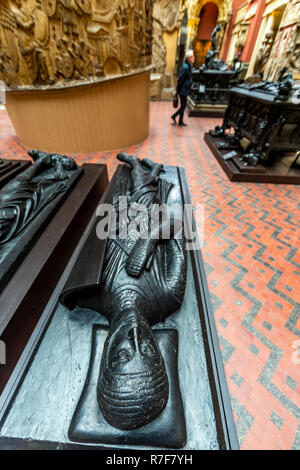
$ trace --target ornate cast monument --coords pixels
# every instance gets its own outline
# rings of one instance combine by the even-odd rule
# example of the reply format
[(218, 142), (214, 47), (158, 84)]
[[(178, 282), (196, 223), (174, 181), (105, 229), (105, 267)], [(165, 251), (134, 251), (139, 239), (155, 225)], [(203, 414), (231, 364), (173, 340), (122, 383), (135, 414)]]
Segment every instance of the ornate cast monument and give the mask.
[(291, 74), (284, 68), (280, 73), (277, 81), (273, 82), (266, 81), (251, 85), (245, 84), (230, 88), (230, 101), (224, 117), (223, 124), (205, 134), (205, 140), (230, 179), (237, 181), (249, 181), (300, 184), (299, 148), (300, 142), (300, 111), (299, 100), (294, 100), (293, 95), (299, 91), (294, 88), (294, 81)]
[[(85, 152), (124, 146), (139, 142), (148, 135), (148, 118), (147, 111), (152, 50), (152, 0), (4, 0), (0, 6), (0, 77), (7, 85), (7, 108), (20, 139), (30, 148), (40, 148), (53, 152)], [(136, 103), (134, 115), (129, 116), (132, 100)], [(130, 121), (131, 125), (126, 127), (125, 123)], [(105, 108), (105, 121), (102, 112)], [(121, 124), (125, 130), (120, 131)]]
[[(190, 0), (187, 4), (188, 12), (188, 36), (187, 49), (191, 48), (194, 49), (196, 59), (195, 62), (198, 66), (203, 62), (203, 50), (200, 46), (198, 38), (198, 30), (202, 20), (203, 19), (202, 14), (204, 11), (205, 7), (208, 2), (205, 0), (200, 1), (198, 0)], [(230, 12), (232, 7), (232, 0), (224, 0), (220, 1), (216, 0), (212, 2), (218, 7), (218, 15), (217, 20), (214, 24), (219, 26), (215, 39), (215, 47), (216, 56), (219, 56), (225, 32), (225, 28), (230, 16)]]
[(238, 57), (235, 58), (231, 69), (229, 69), (224, 61), (217, 58), (217, 36), (222, 27), (219, 23), (214, 29), (211, 36), (211, 46), (205, 57), (205, 62), (200, 68), (194, 68), (192, 72), (193, 82), (191, 95), (188, 99), (189, 116), (208, 116), (223, 117), (227, 106), (229, 102), (230, 92), (230, 87), (238, 83), (240, 74), (243, 68), (243, 64), (238, 61)]
[(126, 73), (150, 65), (152, 48), (151, 9), (151, 1), (131, 0), (28, 0), (3, 0), (0, 7), (1, 55), (3, 64), (7, 65), (0, 74), (7, 84), (14, 87), (40, 85), (46, 86), (65, 82), (83, 80), (89, 77), (100, 77)]

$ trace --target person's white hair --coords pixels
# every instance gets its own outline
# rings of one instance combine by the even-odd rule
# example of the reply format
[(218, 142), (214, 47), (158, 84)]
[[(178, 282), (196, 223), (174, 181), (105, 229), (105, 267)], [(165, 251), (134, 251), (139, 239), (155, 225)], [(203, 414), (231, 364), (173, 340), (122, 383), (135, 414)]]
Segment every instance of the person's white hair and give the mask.
[(187, 51), (185, 55), (185, 59), (186, 59), (194, 55), (194, 51), (190, 49), (190, 50)]

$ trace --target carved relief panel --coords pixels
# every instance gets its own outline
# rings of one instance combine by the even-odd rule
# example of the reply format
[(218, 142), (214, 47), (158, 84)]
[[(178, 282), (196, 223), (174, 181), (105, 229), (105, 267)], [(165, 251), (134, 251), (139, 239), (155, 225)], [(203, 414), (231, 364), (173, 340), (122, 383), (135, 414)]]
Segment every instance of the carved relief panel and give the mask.
[(152, 57), (153, 69), (155, 72), (164, 73), (166, 66), (166, 55), (167, 51), (163, 36), (165, 32), (171, 33), (180, 28), (184, 12), (184, 8), (183, 7), (185, 2), (182, 0), (157, 0), (154, 2), (153, 15), (153, 48)]
[(300, 20), (298, 20), (298, 22), (293, 31), (289, 45), (287, 48), (286, 61), (287, 59), (287, 66), (289, 70), (290, 71), (295, 74), (300, 74)]
[(273, 80), (277, 78), (279, 72), (283, 67), (287, 67), (288, 71), (293, 73), (295, 76), (300, 74), (300, 23), (299, 19), (300, 13), (300, 0), (293, 0), (287, 4), (287, 5), (284, 13), (273, 44), (272, 49), (265, 68), (264, 79)]
[(58, 82), (127, 73), (136, 69), (143, 68), (151, 63), (152, 47), (152, 22), (153, 0), (3, 0), (0, 4), (0, 77), (9, 85), (19, 86), (30, 85), (50, 86)]

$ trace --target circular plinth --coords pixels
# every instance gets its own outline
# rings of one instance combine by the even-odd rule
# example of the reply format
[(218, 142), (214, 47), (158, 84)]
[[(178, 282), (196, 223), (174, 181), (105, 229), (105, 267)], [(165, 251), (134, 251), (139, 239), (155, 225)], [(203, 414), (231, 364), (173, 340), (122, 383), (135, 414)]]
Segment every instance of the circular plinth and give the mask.
[(150, 68), (123, 76), (114, 77), (87, 82), (49, 89), (28, 89), (8, 90), (6, 96), (6, 107), (17, 134), (22, 143), (29, 148), (40, 149), (47, 152), (68, 153), (87, 153), (126, 147), (139, 143), (147, 137), (149, 132), (149, 104)]

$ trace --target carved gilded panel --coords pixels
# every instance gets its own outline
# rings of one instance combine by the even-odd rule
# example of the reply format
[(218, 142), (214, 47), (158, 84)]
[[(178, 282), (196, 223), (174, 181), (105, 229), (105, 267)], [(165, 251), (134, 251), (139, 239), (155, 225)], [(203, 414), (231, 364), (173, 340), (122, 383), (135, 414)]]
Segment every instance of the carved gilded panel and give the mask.
[(72, 80), (86, 80), (95, 77), (127, 73), (151, 65), (152, 45), (152, 24), (153, 0), (2, 0), (0, 4), (0, 79), (13, 86), (50, 86)]

